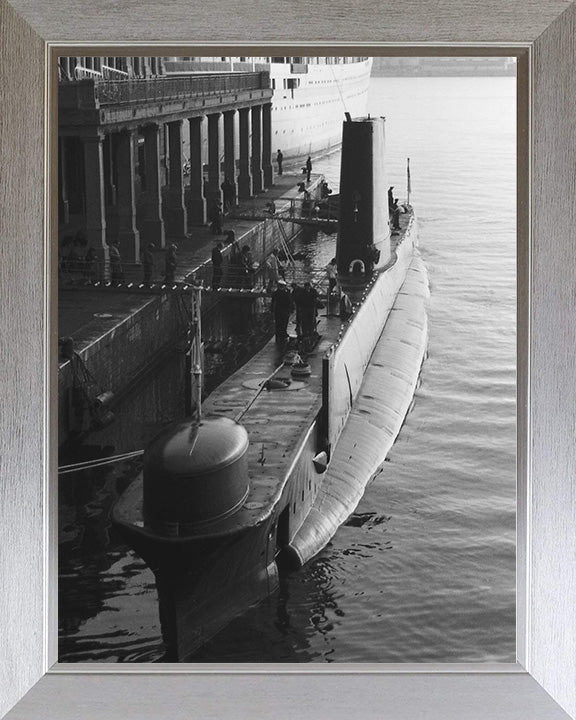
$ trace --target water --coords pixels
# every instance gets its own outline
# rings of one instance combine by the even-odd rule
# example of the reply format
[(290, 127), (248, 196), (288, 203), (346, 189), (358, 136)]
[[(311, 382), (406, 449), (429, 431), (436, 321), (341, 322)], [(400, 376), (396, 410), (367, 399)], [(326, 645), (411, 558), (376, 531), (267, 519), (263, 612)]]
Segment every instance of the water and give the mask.
[[(516, 375), (515, 189), (515, 81), (511, 78), (373, 78), (368, 106), (372, 114), (387, 116), (388, 178), (400, 200), (405, 199), (405, 157), (411, 157), (412, 199), (420, 224), (420, 248), (429, 270), (431, 286), (429, 354), (423, 368), (414, 406), (386, 463), (368, 489), (356, 512), (324, 551), (299, 572), (289, 576), (275, 595), (237, 620), (198, 653), (197, 662), (512, 662), (515, 658), (515, 390)], [(117, 469), (91, 479), (84, 496), (67, 503), (69, 542), (61, 553), (61, 661), (151, 661), (162, 655), (153, 574), (111, 533), (106, 521), (108, 509), (134, 468)], [(314, 170), (324, 172), (337, 190), (340, 157), (336, 154), (315, 162)], [(332, 254), (331, 240), (312, 249), (322, 259)]]

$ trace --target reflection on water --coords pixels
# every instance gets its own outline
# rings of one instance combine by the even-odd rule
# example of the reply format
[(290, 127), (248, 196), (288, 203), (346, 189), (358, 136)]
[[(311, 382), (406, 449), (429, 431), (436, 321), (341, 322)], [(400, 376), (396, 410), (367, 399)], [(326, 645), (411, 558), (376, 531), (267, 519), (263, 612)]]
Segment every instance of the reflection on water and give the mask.
[[(61, 662), (111, 661), (130, 662), (159, 661), (163, 653), (157, 615), (154, 576), (131, 550), (127, 548), (110, 523), (111, 510), (116, 500), (142, 469), (139, 458), (63, 475), (59, 479), (59, 642)], [(183, 352), (175, 352), (144, 379), (142, 383), (114, 409), (116, 419), (112, 425), (92, 434), (81, 443), (72, 444), (61, 451), (60, 465), (104, 458), (143, 448), (163, 427), (185, 417), (185, 357)], [(234, 326), (249, 328), (248, 332), (229, 336), (226, 342), (207, 352), (205, 367), (205, 389), (207, 393), (257, 351), (270, 335), (271, 327), (269, 314), (261, 309), (240, 320), (236, 311)], [(304, 233), (298, 245), (304, 267), (308, 267), (332, 249), (334, 240)], [(289, 625), (288, 608), (289, 585), (283, 580), (277, 600), (279, 619), (284, 608), (285, 622)]]
[[(302, 570), (283, 578), (278, 592), (234, 622), (197, 653), (196, 662), (511, 662), (515, 653), (515, 185), (514, 80), (510, 78), (380, 78), (372, 82), (370, 111), (387, 117), (388, 179), (403, 199), (406, 156), (411, 158), (413, 198), (420, 225), (420, 245), (431, 279), (429, 352), (412, 410), (392, 451), (353, 515), (324, 550)], [(61, 479), (60, 648), (62, 661), (154, 661), (162, 654), (153, 575), (118, 539), (108, 521), (110, 506), (139, 466), (135, 462)], [(109, 453), (140, 448), (162, 425), (182, 413), (182, 356), (173, 358), (141, 394), (130, 398), (124, 418), (89, 441)], [(333, 255), (334, 239), (305, 242), (314, 264), (325, 264)], [(339, 156), (314, 163), (337, 191)]]

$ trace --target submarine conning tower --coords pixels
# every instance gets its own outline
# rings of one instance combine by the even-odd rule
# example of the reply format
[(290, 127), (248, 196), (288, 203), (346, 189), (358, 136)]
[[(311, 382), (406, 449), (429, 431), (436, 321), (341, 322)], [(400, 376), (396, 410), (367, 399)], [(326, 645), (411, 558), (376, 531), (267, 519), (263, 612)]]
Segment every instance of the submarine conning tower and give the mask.
[(228, 517), (241, 508), (248, 494), (248, 474), (247, 453), (249, 442), (247, 433), (243, 426), (227, 418), (203, 419), (199, 424), (189, 421), (170, 426), (162, 431), (151, 441), (144, 454), (143, 484), (144, 488), (143, 500), (144, 522), (147, 528), (165, 537), (182, 537), (201, 533), (203, 526)]
[(390, 258), (390, 237), (385, 156), (385, 119), (381, 117), (352, 119), (348, 116), (343, 125), (340, 186), (340, 219), (336, 253), (338, 272), (345, 275), (367, 272), (374, 267), (385, 265)]

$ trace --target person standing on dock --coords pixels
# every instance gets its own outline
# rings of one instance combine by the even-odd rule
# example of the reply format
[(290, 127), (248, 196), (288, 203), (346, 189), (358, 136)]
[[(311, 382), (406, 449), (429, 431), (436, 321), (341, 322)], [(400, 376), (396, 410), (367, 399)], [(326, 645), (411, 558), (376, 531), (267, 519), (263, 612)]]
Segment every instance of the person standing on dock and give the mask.
[(212, 250), (211, 258), (212, 264), (212, 289), (218, 289), (221, 285), (223, 273), (223, 268), (222, 243), (218, 242)]
[(156, 246), (152, 243), (148, 243), (142, 254), (142, 262), (144, 278), (143, 279), (144, 283), (151, 283), (154, 267), (154, 258), (153, 251)]
[(244, 245), (241, 250), (242, 274), (242, 282), (241, 287), (252, 288), (254, 283), (254, 274), (253, 257), (249, 245)]
[(283, 173), (283, 155), (280, 149), (278, 149), (276, 158), (278, 167), (278, 174), (280, 177)]
[(221, 185), (222, 195), (223, 193), (224, 208), (224, 212), (226, 213), (230, 212), (233, 208), (235, 204), (235, 190), (234, 186), (231, 182), (228, 177), (226, 177)]
[(292, 295), (289, 290), (285, 281), (281, 279), (278, 282), (277, 289), (273, 292), (272, 297), (271, 309), (273, 314), (275, 325), (275, 339), (277, 343), (284, 343), (288, 337), (287, 328), (289, 320), (293, 307)]
[(279, 267), (278, 250), (274, 249), (271, 254), (266, 261), (266, 267), (268, 271), (268, 282), (267, 289), (270, 293), (278, 284), (280, 278)]
[(286, 280), (286, 268), (288, 259), (284, 251), (280, 251), (277, 256), (278, 262), (278, 274), (281, 279)]
[[(238, 241), (233, 237), (230, 241), (230, 249), (228, 269), (227, 280), (227, 285), (233, 288), (238, 288), (242, 287), (243, 266), (243, 262), (241, 250)], [(230, 239), (230, 235), (228, 233), (228, 239)]]
[(215, 201), (212, 206), (209, 213), (210, 227), (212, 234), (217, 235), (222, 234), (223, 230), (222, 223), (223, 216), (221, 202), (219, 201)]
[(175, 279), (175, 274), (177, 267), (177, 257), (176, 255), (177, 245), (173, 243), (169, 245), (166, 251), (165, 262), (165, 283), (174, 283)]
[(86, 253), (84, 260), (84, 277), (91, 282), (95, 281), (97, 274), (96, 270), (97, 268), (97, 257), (95, 249), (91, 246), (89, 246)]
[(326, 267), (326, 271), (329, 284), (328, 292), (329, 299), (337, 285), (337, 262), (335, 257), (330, 262)]
[(306, 177), (308, 184), (310, 181), (312, 169), (312, 163), (311, 158), (309, 155), (308, 157), (305, 165)]
[(122, 262), (119, 247), (119, 240), (114, 240), (109, 247), (109, 254), (111, 273), (111, 281), (119, 281), (123, 280)]
[(318, 302), (318, 294), (315, 288), (313, 288), (310, 282), (306, 280), (303, 290), (298, 294), (298, 298), (300, 306), (300, 313), (303, 337), (314, 337), (316, 330), (316, 318)]

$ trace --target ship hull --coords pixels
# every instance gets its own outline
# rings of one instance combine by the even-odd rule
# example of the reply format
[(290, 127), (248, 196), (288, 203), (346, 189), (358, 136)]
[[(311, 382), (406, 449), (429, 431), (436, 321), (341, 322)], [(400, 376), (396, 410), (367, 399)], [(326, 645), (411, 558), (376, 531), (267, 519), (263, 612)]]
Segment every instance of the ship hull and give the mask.
[[(271, 137), (273, 157), (280, 148), (287, 164), (297, 159), (326, 153), (339, 147), (342, 141), (342, 122), (346, 112), (353, 117), (361, 117), (366, 113), (372, 58), (346, 58), (346, 62), (322, 63), (238, 62), (207, 58), (199, 62), (166, 62), (167, 75), (221, 72), (269, 71), (274, 92), (272, 100), (272, 132)], [(184, 152), (189, 157), (188, 137), (186, 129)], [(344, 58), (329, 58), (326, 60), (344, 60)]]
[[(286, 160), (328, 152), (340, 146), (342, 141), (342, 122), (347, 111), (353, 117), (365, 116), (372, 59), (366, 58), (359, 62), (339, 64), (311, 64), (304, 66), (307, 72), (295, 72), (292, 64), (270, 64), (270, 71), (274, 89), (272, 105), (272, 151), (281, 150)], [(298, 87), (292, 89), (283, 87), (291, 81), (298, 82)]]
[[(125, 540), (145, 561), (154, 573), (157, 587), (160, 620), (165, 652), (162, 662), (185, 662), (212, 637), (248, 608), (272, 593), (278, 587), (278, 568), (275, 558), (275, 544), (270, 521), (222, 537), (169, 539), (158, 536), (125, 522), (118, 523), (118, 527)], [(138, 482), (133, 489), (138, 492)]]

